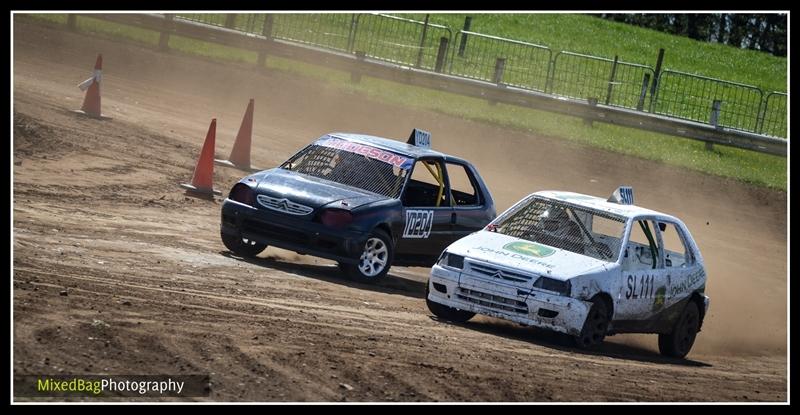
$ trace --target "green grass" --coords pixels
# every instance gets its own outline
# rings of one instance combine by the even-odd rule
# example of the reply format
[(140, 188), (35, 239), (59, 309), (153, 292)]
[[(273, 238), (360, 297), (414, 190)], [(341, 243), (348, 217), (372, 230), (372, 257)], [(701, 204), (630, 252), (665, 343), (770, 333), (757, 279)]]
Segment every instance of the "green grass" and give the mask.
[[(533, 133), (567, 139), (579, 145), (587, 145), (719, 176), (732, 178), (755, 185), (787, 191), (787, 158), (716, 145), (713, 151), (705, 151), (703, 142), (599, 123), (589, 128), (582, 119), (502, 104), (490, 105), (483, 100), (366, 77), (358, 84), (351, 83), (349, 73), (276, 57), (268, 57), (267, 68), (307, 76), (323, 82), (329, 88), (359, 93), (373, 100), (397, 104), (505, 126)], [(256, 62), (256, 53), (240, 49), (173, 36), (170, 40), (170, 48), (178, 52), (228, 62), (232, 61), (252, 64)], [(159, 36), (155, 32), (92, 19), (78, 18), (78, 30), (101, 36), (126, 39), (151, 46), (157, 46)], [(66, 21), (65, 17), (55, 15), (33, 16), (39, 20), (63, 25)]]
[[(555, 51), (564, 50), (610, 58), (619, 55), (620, 60), (655, 66), (659, 48), (665, 48), (664, 68), (757, 86), (766, 91), (787, 91), (787, 59), (773, 56), (767, 53), (741, 49), (726, 45), (698, 41), (653, 30), (581, 14), (472, 14), (471, 31), (535, 43), (548, 47)], [(455, 32), (463, 28), (466, 14), (431, 14), (430, 22), (449, 26)], [(424, 14), (398, 14), (402, 16), (424, 21)]]

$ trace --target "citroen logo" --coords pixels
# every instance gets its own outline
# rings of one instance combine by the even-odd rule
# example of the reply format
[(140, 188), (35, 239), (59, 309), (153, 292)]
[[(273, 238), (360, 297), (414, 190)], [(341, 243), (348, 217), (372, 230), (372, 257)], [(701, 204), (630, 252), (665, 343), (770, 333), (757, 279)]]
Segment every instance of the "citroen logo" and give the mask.
[(495, 278), (503, 278), (503, 274), (502, 271), (498, 270), (493, 274), (494, 279)]
[(312, 212), (314, 208), (300, 204), (292, 202), (285, 198), (275, 198), (264, 195), (259, 195), (257, 198), (260, 204), (269, 209), (278, 211), (294, 215), (305, 215)]

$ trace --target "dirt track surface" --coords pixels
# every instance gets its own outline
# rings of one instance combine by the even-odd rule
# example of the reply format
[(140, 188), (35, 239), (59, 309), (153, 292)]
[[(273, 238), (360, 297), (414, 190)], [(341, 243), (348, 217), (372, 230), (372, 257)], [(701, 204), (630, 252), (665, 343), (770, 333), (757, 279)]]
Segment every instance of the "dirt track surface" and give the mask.
[[(212, 374), (211, 400), (296, 401), (779, 401), (787, 400), (786, 321), (786, 195), (676, 168), (453, 117), (372, 102), (363, 97), (334, 91), (315, 81), (285, 73), (257, 73), (250, 68), (161, 53), (135, 46), (24, 23), (17, 18), (14, 26), (13, 248), (14, 374)], [(501, 211), (533, 190), (558, 189), (605, 195), (622, 183), (634, 186), (638, 203), (683, 217), (708, 261), (710, 313), (687, 362), (659, 357), (655, 336), (615, 335), (597, 352), (579, 352), (567, 346), (561, 337), (480, 316), (461, 326), (435, 320), (424, 305), (425, 268), (393, 268), (387, 281), (374, 287), (345, 280), (332, 262), (269, 248), (254, 261), (231, 257), (219, 239), (219, 203), (184, 197), (177, 183), (189, 181), (211, 117), (218, 118), (217, 156), (227, 157), (248, 99), (255, 98), (253, 164), (267, 168), (281, 162), (311, 140), (331, 131), (348, 131), (402, 138), (415, 126), (432, 131), (434, 147), (472, 160), (485, 177)], [(103, 111), (114, 119), (100, 122), (73, 114), (83, 97), (76, 85), (89, 76), (97, 52), (104, 53)], [(215, 186), (225, 192), (244, 174), (215, 166)]]

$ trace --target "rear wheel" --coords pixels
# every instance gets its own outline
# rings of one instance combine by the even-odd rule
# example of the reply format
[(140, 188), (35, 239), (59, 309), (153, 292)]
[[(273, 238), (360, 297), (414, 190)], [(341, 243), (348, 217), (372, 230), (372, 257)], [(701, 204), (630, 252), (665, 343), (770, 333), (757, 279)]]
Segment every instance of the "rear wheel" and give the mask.
[(662, 355), (677, 358), (683, 358), (688, 354), (692, 347), (699, 329), (699, 312), (697, 304), (693, 301), (689, 301), (675, 325), (672, 332), (667, 334), (659, 334), (659, 350)]
[(244, 257), (254, 257), (266, 249), (267, 245), (238, 236), (222, 233), (221, 238), (225, 246), (232, 252), (237, 255)]
[(577, 346), (582, 349), (589, 349), (597, 346), (602, 343), (606, 335), (609, 322), (608, 309), (605, 301), (601, 298), (596, 298), (593, 302), (592, 306), (582, 328), (581, 333), (573, 338)]
[(393, 248), (388, 234), (380, 229), (375, 229), (368, 237), (364, 245), (358, 264), (348, 264), (340, 263), (339, 266), (354, 280), (365, 283), (374, 283), (385, 277), (391, 265), (393, 254)]
[(466, 322), (476, 315), (475, 313), (454, 308), (434, 302), (428, 299), (429, 288), (426, 287), (426, 304), (429, 310), (436, 316), (441, 319), (459, 323)]

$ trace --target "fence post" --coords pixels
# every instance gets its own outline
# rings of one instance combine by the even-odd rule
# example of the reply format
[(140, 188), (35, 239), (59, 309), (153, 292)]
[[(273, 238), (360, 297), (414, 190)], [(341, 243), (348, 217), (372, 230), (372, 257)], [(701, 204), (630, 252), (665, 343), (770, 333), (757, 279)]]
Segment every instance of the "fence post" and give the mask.
[(496, 61), (495, 69), (494, 73), (493, 82), (499, 85), (502, 85), (502, 80), (504, 72), (504, 68), (506, 59), (504, 58), (497, 58)]
[(548, 70), (545, 88), (545, 93), (552, 94), (554, 77), (555, 77), (555, 67), (557, 58), (560, 52), (556, 53), (554, 57), (551, 50), (550, 52), (550, 56), (548, 64)]
[(438, 50), (435, 69), (435, 72), (441, 73), (445, 62), (446, 53), (448, 48), (448, 42), (449, 42), (448, 38), (443, 36), (444, 37), (440, 37), (439, 49)]
[(360, 83), (361, 77), (361, 62), (365, 59), (366, 53), (363, 51), (356, 51), (355, 54), (358, 61), (355, 65), (355, 69), (351, 73), (351, 82), (356, 83)]
[(616, 71), (618, 62), (618, 55), (615, 55), (611, 70), (608, 86), (607, 97), (606, 95), (605, 105), (609, 105), (614, 84), (615, 80)]
[[(588, 104), (593, 107), (597, 107), (598, 99), (594, 97), (589, 97), (588, 100)], [(584, 118), (583, 120), (584, 124), (590, 127), (593, 127), (593, 120), (590, 118)]]
[(274, 16), (271, 14), (266, 14), (264, 23), (262, 29), (262, 35), (266, 38), (265, 43), (261, 50), (259, 50), (256, 64), (257, 68), (262, 68), (265, 64), (267, 53), (266, 49), (272, 39), (272, 35), (273, 23)]
[(652, 107), (653, 102), (654, 102), (652, 98), (656, 93), (658, 85), (660, 81), (661, 68), (663, 61), (665, 49), (661, 48), (660, 47), (657, 59), (656, 66), (654, 72), (654, 76), (651, 88), (651, 105), (650, 112), (654, 111)]
[(74, 14), (68, 14), (67, 19), (67, 25), (69, 30), (72, 31), (76, 31), (77, 25), (77, 16)]
[(166, 52), (170, 49), (168, 45), (174, 17), (174, 14), (164, 14), (164, 20), (163, 27), (160, 33), (159, 40), (159, 45), (158, 47), (159, 51)]
[(643, 111), (644, 105), (645, 100), (650, 79), (650, 74), (645, 73), (643, 79), (639, 100), (636, 107), (637, 111)]
[(426, 14), (423, 29), (421, 36), (418, 55), (416, 65), (418, 69), (421, 65), (423, 56), (424, 48), (424, 43), (426, 38), (430, 14)]
[(768, 108), (769, 98), (771, 93), (766, 96), (766, 98), (760, 103), (756, 123), (756, 127), (755, 132), (758, 134), (763, 134), (763, 127), (764, 121), (766, 117), (766, 113)]
[(470, 30), (472, 18), (471, 16), (466, 16), (464, 26), (461, 35), (460, 46), (459, 44), (458, 56), (463, 58), (464, 54), (467, 41), (467, 34), (463, 32), (471, 31)]
[[(498, 57), (496, 61), (493, 78), (493, 82), (500, 87), (504, 87), (503, 80), (504, 70), (505, 66), (506, 58), (502, 58)], [(488, 101), (490, 105), (496, 105), (497, 101), (491, 99)]]
[(347, 52), (352, 52), (354, 46), (355, 36), (357, 28), (358, 19), (357, 14), (353, 13), (351, 17), (351, 21), (350, 28), (348, 36), (348, 41)]
[(224, 25), (226, 28), (233, 29), (235, 28), (235, 25), (237, 14), (227, 14), (226, 16), (226, 20)]
[[(710, 119), (710, 124), (716, 128), (721, 128), (719, 125), (719, 118), (721, 110), (722, 102), (721, 100), (714, 100), (712, 104)], [(713, 150), (713, 142), (705, 142), (705, 149), (709, 151)]]

